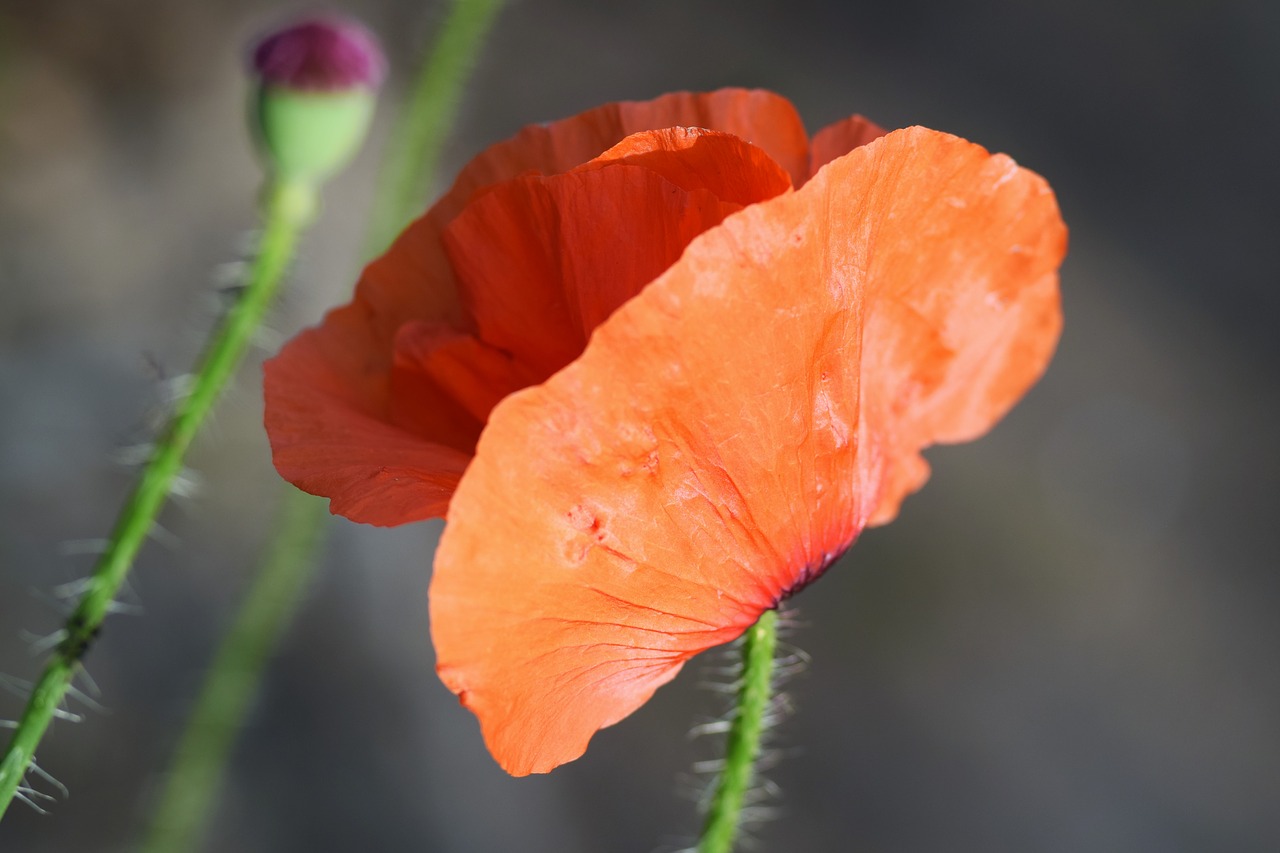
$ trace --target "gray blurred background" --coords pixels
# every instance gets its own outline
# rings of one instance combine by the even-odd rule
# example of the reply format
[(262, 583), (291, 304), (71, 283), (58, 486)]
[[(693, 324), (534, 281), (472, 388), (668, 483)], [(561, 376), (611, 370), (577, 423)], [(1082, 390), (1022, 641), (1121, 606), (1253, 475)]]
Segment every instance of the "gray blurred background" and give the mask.
[[(516, 1), (500, 17), (447, 152), (446, 171), (526, 123), (564, 116), (604, 101), (731, 85), (768, 86), (792, 98), (812, 130), (856, 110), (889, 127), (923, 123), (1007, 152), (1051, 180), (1072, 233), (1063, 282), (1067, 332), (1047, 377), (992, 435), (972, 445), (934, 450), (935, 476), (890, 528), (868, 532), (836, 569), (794, 601), (792, 639), (813, 661), (787, 688), (795, 711), (775, 736), (778, 815), (753, 832), (764, 851), (1272, 851), (1280, 849), (1280, 650), (1277, 510), (1280, 220), (1280, 4), (1197, 0), (839, 3)], [(168, 378), (186, 371), (215, 315), (217, 288), (253, 226), (258, 171), (243, 129), (245, 41), (298, 5), (226, 0), (4, 0), (0, 5), (0, 673), (31, 680), (40, 666), (28, 638), (57, 628), (56, 589), (90, 570), (75, 541), (106, 535), (130, 479), (119, 451), (147, 438)], [(435, 679), (424, 603), (437, 524), (383, 531), (338, 521), (311, 593), (271, 667), (218, 809), (207, 851), (674, 851), (696, 834), (694, 762), (715, 755), (716, 744), (686, 734), (721, 711), (722, 697), (700, 685), (719, 658), (696, 662), (631, 719), (599, 735), (584, 758), (545, 777), (511, 780), (486, 756), (474, 721)], [(267, 460), (256, 365), (244, 371), (190, 459), (204, 489), (165, 511), (167, 536), (144, 549), (126, 598), (141, 614), (113, 616), (87, 661), (106, 708), (79, 725), (56, 723), (39, 758), (72, 792), (45, 817), (15, 805), (0, 827), (3, 852), (128, 850), (136, 839), (217, 636), (243, 592), (281, 487)], [(378, 148), (409, 68), (443, 13), (439, 0), (341, 3), (383, 34), (395, 68), (371, 146), (332, 189), (263, 349), (316, 318), (351, 287)], [(18, 715), (20, 698), (0, 692), (0, 719)]]

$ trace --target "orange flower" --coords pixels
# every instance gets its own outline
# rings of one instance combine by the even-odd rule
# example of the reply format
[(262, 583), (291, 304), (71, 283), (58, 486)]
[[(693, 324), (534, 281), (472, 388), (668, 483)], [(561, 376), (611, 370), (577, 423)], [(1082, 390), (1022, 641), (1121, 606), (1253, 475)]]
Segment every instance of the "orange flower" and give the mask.
[(451, 191), (366, 270), (353, 301), (292, 342), (267, 367), (267, 424), (278, 470), (295, 485), (330, 498), (335, 513), (385, 526), (448, 513), (431, 583), (431, 620), (440, 677), (479, 718), (490, 752), (512, 774), (543, 772), (581, 755), (594, 732), (629, 715), (696, 653), (736, 638), (766, 610), (819, 576), (869, 524), (886, 522), (929, 472), (919, 451), (932, 443), (971, 439), (987, 430), (1044, 371), (1061, 327), (1056, 275), (1067, 238), (1052, 193), (1040, 177), (956, 137), (916, 127), (887, 134), (858, 116), (824, 129), (809, 143), (791, 104), (770, 92), (727, 90), (605, 106), (547, 126), (532, 127), (483, 153), (464, 169)]

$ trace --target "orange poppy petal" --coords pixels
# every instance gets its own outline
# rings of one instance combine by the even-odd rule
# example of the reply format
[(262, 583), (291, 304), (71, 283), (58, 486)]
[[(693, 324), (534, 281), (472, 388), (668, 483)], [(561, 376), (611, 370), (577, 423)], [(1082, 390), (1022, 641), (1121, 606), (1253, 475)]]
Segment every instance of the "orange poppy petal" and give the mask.
[[(875, 305), (865, 332), (864, 393), (873, 404), (863, 410), (884, 423), (892, 444), (882, 500), (870, 523), (881, 524), (893, 519), (903, 498), (925, 482), (929, 468), (917, 451), (931, 443), (969, 441), (990, 429), (1042, 374), (1055, 348), (1062, 323), (1057, 270), (1066, 251), (1067, 235), (1051, 190), (1039, 176), (1022, 169), (1006, 155), (955, 161), (940, 151), (919, 157), (932, 182), (897, 187), (894, 208), (913, 204), (935, 213), (920, 222), (919, 242), (930, 247), (967, 243), (963, 256), (908, 250), (878, 253), (868, 278), (877, 283)], [(964, 287), (924, 287), (914, 284), (940, 275), (943, 269), (950, 280), (967, 283)], [(974, 197), (973, 185), (986, 187), (987, 193)], [(956, 211), (955, 215), (935, 215), (943, 207)]]
[[(1038, 177), (955, 137), (915, 128), (897, 132), (834, 161), (801, 190), (746, 208), (694, 241), (675, 265), (599, 327), (582, 357), (543, 384), (514, 394), (496, 407), (450, 508), (431, 586), (432, 633), (442, 679), (477, 716), (494, 758), (512, 774), (542, 773), (581, 754), (595, 731), (632, 713), (693, 654), (739, 635), (766, 609), (819, 575), (853, 540), (916, 460), (920, 445), (993, 421), (1043, 368), (1053, 340), (1030, 342), (1056, 308), (1056, 291), (1045, 287), (1061, 256), (1063, 231), (1052, 196)], [(899, 309), (919, 309), (931, 328), (902, 327)]]
[(717, 192), (752, 202), (789, 189), (789, 179), (769, 157), (733, 136), (679, 129), (642, 134), (587, 167), (548, 177), (528, 176), (497, 185), (474, 199), (445, 232), (445, 245), (464, 290), (464, 300), (481, 340), (534, 368), (538, 382), (580, 354), (592, 330), (619, 306), (672, 264), (692, 239), (742, 206), (719, 198)]
[(810, 144), (809, 177), (815, 175), (820, 168), (833, 160), (886, 134), (888, 131), (860, 115), (854, 115), (825, 127), (814, 136)]

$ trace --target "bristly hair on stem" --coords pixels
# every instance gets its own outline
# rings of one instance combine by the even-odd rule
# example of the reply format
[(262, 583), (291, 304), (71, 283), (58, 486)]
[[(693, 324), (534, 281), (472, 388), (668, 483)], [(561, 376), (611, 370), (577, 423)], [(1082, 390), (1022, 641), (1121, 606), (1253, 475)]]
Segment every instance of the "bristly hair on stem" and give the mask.
[(308, 185), (273, 182), (266, 196), (262, 245), (243, 295), (217, 326), (201, 359), (189, 394), (178, 403), (172, 417), (156, 444), (120, 514), (109, 540), (84, 588), (76, 608), (66, 620), (63, 632), (30, 696), (0, 764), (0, 818), (14, 798), (31, 792), (22, 790), (37, 747), (53, 719), (65, 713), (61, 706), (82, 666), (82, 660), (98, 636), (106, 616), (115, 610), (115, 601), (139, 550), (156, 529), (156, 518), (169, 497), (174, 480), (181, 472), (184, 455), (243, 357), (291, 261), (297, 241), (315, 206), (316, 188)]
[[(149, 852), (195, 848), (206, 826), (224, 773), (226, 758), (240, 730), (263, 669), (309, 583), (330, 516), (327, 501), (291, 488), (283, 496), (279, 523), (239, 611), (223, 639), (191, 715), (141, 849)], [(450, 131), (464, 85), (486, 35), (502, 5), (502, 0), (454, 0), (411, 88), (409, 100), (394, 124), (383, 158), (366, 241), (366, 259), (378, 255), (425, 205), (443, 142)]]
[(732, 683), (707, 685), (721, 692), (731, 692), (735, 700), (727, 717), (694, 727), (691, 736), (725, 734), (724, 758), (695, 763), (695, 773), (716, 772), (714, 782), (703, 797), (704, 825), (701, 837), (692, 853), (731, 853), (736, 843), (749, 844), (745, 831), (774, 814), (767, 802), (776, 799), (779, 788), (759, 773), (775, 763), (780, 754), (766, 749), (768, 731), (790, 712), (789, 700), (777, 689), (807, 661), (805, 654), (779, 641), (779, 622), (791, 622), (777, 610), (768, 610), (734, 645), (741, 658), (734, 667), (714, 669), (712, 674), (730, 678)]

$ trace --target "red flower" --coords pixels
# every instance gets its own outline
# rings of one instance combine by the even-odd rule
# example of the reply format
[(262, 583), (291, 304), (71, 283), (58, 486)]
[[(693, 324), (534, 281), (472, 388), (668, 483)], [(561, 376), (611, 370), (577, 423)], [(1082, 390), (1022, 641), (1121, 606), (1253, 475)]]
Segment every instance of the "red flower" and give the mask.
[(630, 714), (694, 654), (739, 636), (764, 611), (820, 575), (868, 524), (886, 522), (929, 472), (918, 452), (934, 442), (968, 440), (987, 430), (1045, 369), (1061, 327), (1056, 277), (1067, 239), (1052, 193), (1040, 177), (957, 137), (915, 127), (887, 134), (857, 116), (824, 129), (809, 143), (791, 104), (767, 92), (726, 90), (605, 106), (548, 126), (529, 128), (471, 161), (449, 193), (364, 272), (354, 301), (293, 341), (267, 367), (267, 425), (280, 473), (354, 520), (390, 525), (448, 513), (431, 586), (432, 631), (441, 677), (477, 715), (492, 754), (512, 774), (546, 771), (581, 754), (593, 732)]

